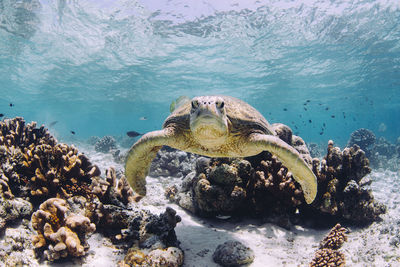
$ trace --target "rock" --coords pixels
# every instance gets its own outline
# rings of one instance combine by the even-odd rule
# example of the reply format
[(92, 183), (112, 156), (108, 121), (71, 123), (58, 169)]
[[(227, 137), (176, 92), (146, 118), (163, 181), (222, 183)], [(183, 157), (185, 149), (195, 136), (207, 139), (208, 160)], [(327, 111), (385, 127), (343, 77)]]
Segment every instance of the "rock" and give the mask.
[(213, 255), (213, 260), (217, 263), (223, 266), (238, 266), (251, 263), (253, 262), (255, 256), (253, 250), (238, 241), (227, 241), (217, 247)]
[(175, 247), (170, 247), (164, 250), (160, 249), (152, 250), (147, 256), (147, 260), (148, 266), (172, 267), (178, 267), (182, 265), (184, 257), (183, 253), (179, 248)]

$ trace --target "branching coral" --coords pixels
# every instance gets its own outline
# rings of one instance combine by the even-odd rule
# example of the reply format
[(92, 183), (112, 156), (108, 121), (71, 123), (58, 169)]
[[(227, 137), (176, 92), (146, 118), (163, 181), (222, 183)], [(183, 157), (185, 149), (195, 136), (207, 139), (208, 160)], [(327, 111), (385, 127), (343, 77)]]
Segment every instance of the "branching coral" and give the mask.
[(12, 193), (24, 197), (32, 197), (38, 201), (42, 201), (50, 197), (62, 197), (67, 198), (76, 194), (87, 196), (91, 191), (87, 189), (91, 182), (92, 177), (100, 175), (100, 171), (98, 167), (92, 165), (86, 156), (78, 152), (75, 147), (57, 143), (44, 126), (37, 128), (35, 121), (27, 125), (22, 118), (18, 118), (6, 120), (0, 123), (0, 151), (1, 173), (1, 191), (11, 197)]
[(32, 214), (32, 227), (39, 233), (33, 237), (33, 244), (37, 249), (41, 248), (45, 248), (44, 254), (48, 260), (52, 261), (69, 255), (77, 257), (85, 255), (85, 241), (86, 235), (93, 232), (97, 229), (94, 224), (90, 222), (89, 218), (82, 215), (72, 213), (67, 203), (64, 199), (56, 198), (50, 198), (40, 205), (40, 209)]
[(28, 184), (30, 188), (30, 196), (37, 198), (42, 199), (54, 196), (67, 198), (73, 195), (80, 195), (87, 196), (91, 193), (89, 187), (92, 177), (100, 175), (100, 171), (97, 166), (93, 166), (85, 155), (77, 152), (79, 151), (73, 146), (69, 146), (65, 144), (56, 144), (55, 146), (45, 145), (37, 145), (39, 146), (30, 145), (27, 149), (24, 155), (25, 159), (23, 162), (24, 167), (21, 173), (28, 178)]

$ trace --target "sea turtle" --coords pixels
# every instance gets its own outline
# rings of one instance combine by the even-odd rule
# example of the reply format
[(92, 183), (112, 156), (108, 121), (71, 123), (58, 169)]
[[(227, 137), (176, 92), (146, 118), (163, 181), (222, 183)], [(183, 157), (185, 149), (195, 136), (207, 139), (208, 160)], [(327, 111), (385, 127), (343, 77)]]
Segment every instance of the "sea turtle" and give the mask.
[(184, 151), (211, 157), (243, 157), (252, 156), (266, 150), (277, 156), (293, 175), (296, 181), (301, 185), (306, 202), (310, 204), (315, 198), (317, 191), (317, 181), (316, 177), (310, 168), (300, 156), (297, 150), (278, 138), (266, 119), (254, 108), (248, 104), (236, 98), (228, 96), (198, 96), (181, 104), (166, 118), (162, 130), (154, 131), (145, 134), (132, 146), (127, 156), (125, 168), (125, 174), (130, 185), (140, 197), (146, 195), (146, 176), (152, 161), (161, 147), (164, 145)]

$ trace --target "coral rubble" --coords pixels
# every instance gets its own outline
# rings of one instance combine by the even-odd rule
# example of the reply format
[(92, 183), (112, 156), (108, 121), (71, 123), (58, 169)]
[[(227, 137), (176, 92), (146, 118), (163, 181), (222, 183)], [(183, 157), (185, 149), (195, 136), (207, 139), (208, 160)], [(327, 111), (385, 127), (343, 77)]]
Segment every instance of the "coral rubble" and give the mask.
[(340, 226), (340, 224), (336, 224), (331, 230), (325, 238), (321, 241), (320, 246), (311, 262), (309, 266), (314, 267), (333, 266), (338, 267), (345, 266), (345, 257), (343, 253), (338, 250), (347, 239), (347, 229)]

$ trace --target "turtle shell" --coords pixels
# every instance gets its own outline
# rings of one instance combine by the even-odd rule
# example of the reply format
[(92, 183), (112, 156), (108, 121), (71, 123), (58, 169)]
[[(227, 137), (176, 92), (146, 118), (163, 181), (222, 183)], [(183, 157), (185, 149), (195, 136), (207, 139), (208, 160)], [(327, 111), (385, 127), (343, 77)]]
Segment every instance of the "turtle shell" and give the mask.
[[(246, 132), (253, 132), (255, 131), (267, 134), (273, 134), (274, 132), (267, 121), (254, 107), (239, 99), (229, 96), (224, 96), (218, 95), (218, 97), (223, 99), (225, 106), (226, 114), (230, 122), (231, 130), (231, 134), (243, 134)], [(185, 130), (190, 130), (190, 119), (191, 101), (187, 101), (178, 107), (168, 116), (163, 125), (164, 128), (172, 124)]]

